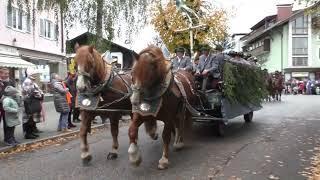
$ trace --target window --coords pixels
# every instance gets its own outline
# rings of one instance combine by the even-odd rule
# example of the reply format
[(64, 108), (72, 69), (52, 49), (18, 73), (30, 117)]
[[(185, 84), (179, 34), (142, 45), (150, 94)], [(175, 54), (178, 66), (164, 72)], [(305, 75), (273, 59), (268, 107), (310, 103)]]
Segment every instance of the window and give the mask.
[(7, 12), (7, 26), (12, 28), (15, 29), (23, 31), (29, 32), (31, 31), (30, 20), (30, 16), (28, 15), (23, 11), (17, 8), (13, 7), (12, 6), (10, 10), (8, 7)]
[(293, 34), (308, 34), (308, 16), (301, 16), (299, 17), (292, 22), (292, 28)]
[(44, 19), (40, 19), (40, 36), (51, 39), (57, 40), (58, 38), (58, 25), (56, 25), (52, 22), (49, 20)]
[(308, 58), (306, 57), (293, 57), (293, 61), (292, 65), (295, 66), (308, 66)]
[(293, 55), (308, 55), (308, 38), (306, 37), (293, 37), (292, 40), (293, 40), (292, 43), (292, 51)]

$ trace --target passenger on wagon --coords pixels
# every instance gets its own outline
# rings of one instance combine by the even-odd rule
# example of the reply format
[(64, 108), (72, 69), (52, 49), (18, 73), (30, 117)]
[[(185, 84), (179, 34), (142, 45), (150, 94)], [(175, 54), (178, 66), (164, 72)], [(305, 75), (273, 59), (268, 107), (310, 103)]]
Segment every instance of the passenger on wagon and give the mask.
[(188, 56), (185, 56), (184, 53), (185, 53), (185, 49), (181, 47), (180, 47), (175, 50), (176, 55), (177, 56), (172, 59), (172, 69), (175, 71), (180, 69), (188, 71), (192, 71), (193, 67), (191, 60), (192, 59)]
[(213, 84), (213, 80), (215, 80), (219, 78), (220, 74), (219, 70), (220, 58), (217, 57), (219, 56), (214, 56), (214, 55), (210, 53), (210, 49), (208, 47), (204, 47), (200, 50), (202, 51), (202, 55), (199, 57), (199, 61), (196, 72), (195, 76), (196, 80), (202, 84), (201, 90), (205, 91), (206, 89), (210, 89), (214, 88), (212, 82)]

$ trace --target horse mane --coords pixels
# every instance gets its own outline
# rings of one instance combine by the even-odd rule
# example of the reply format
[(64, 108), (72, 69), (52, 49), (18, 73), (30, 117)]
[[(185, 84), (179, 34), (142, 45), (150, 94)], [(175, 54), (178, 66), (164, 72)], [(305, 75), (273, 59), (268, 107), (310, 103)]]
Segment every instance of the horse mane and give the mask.
[(139, 85), (140, 87), (145, 88), (150, 88), (163, 82), (168, 71), (167, 66), (166, 60), (160, 48), (151, 45), (144, 49), (139, 53), (139, 56), (133, 67), (132, 72), (135, 83)]
[(92, 76), (92, 78), (100, 82), (104, 80), (106, 77), (106, 66), (105, 62), (102, 58), (100, 53), (93, 48), (93, 46), (82, 46), (77, 50), (76, 61), (77, 64), (80, 65), (85, 68), (84, 70), (89, 73), (90, 71)]

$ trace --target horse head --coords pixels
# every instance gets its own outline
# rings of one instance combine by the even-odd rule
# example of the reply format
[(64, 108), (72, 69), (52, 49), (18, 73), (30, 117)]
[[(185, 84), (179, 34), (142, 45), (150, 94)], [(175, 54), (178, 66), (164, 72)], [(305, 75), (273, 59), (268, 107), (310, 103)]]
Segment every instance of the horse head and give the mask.
[(82, 46), (76, 48), (76, 53), (75, 60), (77, 67), (78, 72), (77, 89), (80, 91), (84, 91), (94, 86), (99, 84), (103, 81), (105, 80), (106, 74), (106, 66), (104, 61), (99, 53), (95, 50), (93, 46)]
[(141, 88), (145, 88), (147, 89), (162, 82), (164, 80), (168, 70), (167, 71), (166, 60), (160, 48), (159, 48), (155, 46), (149, 46), (140, 52), (138, 58), (133, 67), (132, 72), (132, 76), (133, 84), (135, 84), (141, 87)]

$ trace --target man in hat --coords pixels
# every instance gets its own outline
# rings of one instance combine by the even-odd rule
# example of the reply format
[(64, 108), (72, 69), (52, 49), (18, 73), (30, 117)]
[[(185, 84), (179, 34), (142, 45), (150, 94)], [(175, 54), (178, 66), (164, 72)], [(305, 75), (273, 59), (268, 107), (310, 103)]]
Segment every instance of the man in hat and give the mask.
[(181, 69), (181, 70), (192, 71), (193, 66), (192, 65), (191, 58), (187, 56), (184, 56), (185, 50), (184, 48), (180, 47), (175, 50), (176, 55), (177, 56), (172, 59), (172, 69), (175, 71)]
[(204, 90), (213, 88), (211, 83), (212, 83), (213, 78), (217, 77), (218, 74), (216, 73), (219, 73), (219, 65), (217, 57), (216, 57), (210, 53), (210, 48), (206, 47), (202, 47), (204, 48), (201, 48), (202, 54), (199, 58), (199, 64), (198, 64), (195, 76), (197, 81), (202, 82), (202, 88), (200, 89)]

